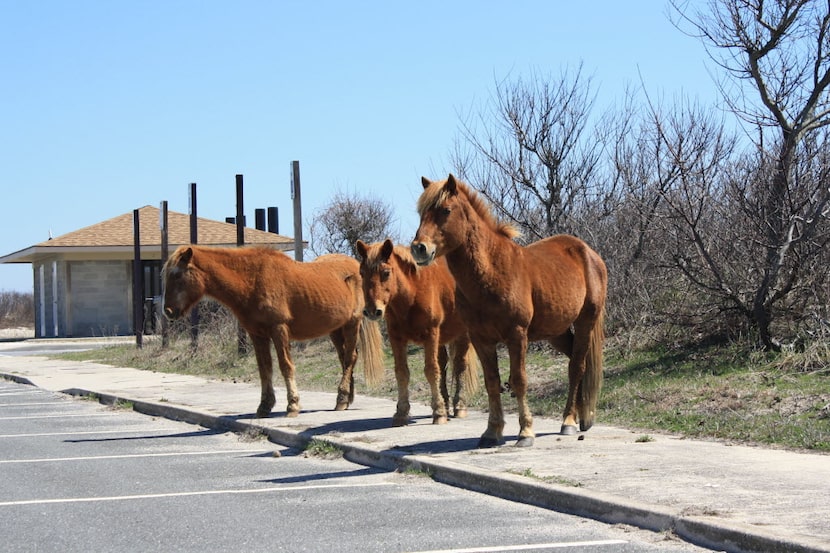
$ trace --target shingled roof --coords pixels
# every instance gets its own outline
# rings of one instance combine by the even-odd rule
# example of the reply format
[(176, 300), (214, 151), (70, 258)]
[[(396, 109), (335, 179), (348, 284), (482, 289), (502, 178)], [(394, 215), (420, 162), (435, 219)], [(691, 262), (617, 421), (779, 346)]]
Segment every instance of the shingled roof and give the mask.
[[(0, 257), (0, 263), (30, 263), (42, 257), (57, 254), (103, 254), (131, 259), (133, 250), (133, 213), (129, 212), (93, 225), (44, 241), (17, 252)], [(160, 209), (152, 206), (145, 206), (139, 209), (140, 235), (142, 254), (150, 254), (154, 257), (159, 257), (161, 248)], [(236, 225), (197, 217), (197, 240), (199, 244), (219, 246), (236, 246)], [(168, 211), (168, 243), (171, 253), (176, 246), (190, 243), (190, 215)], [(245, 245), (266, 245), (282, 250), (294, 250), (294, 242), (292, 238), (273, 233), (245, 227), (244, 232)]]

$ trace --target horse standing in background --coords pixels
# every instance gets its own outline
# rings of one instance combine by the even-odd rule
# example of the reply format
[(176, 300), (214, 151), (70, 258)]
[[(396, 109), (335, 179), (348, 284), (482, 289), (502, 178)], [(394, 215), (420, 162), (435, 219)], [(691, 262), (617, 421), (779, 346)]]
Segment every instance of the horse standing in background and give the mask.
[(559, 235), (543, 239), (523, 247), (513, 240), (518, 234), (514, 227), (498, 222), (480, 196), (450, 174), (447, 180), (434, 182), (422, 177), (424, 190), (417, 203), (420, 224), (411, 246), (412, 255), (419, 264), (426, 265), (444, 255), (458, 287), (457, 304), (483, 368), (489, 404), (488, 427), (480, 439), (479, 447), (489, 447), (503, 443), (504, 418), (500, 395), (501, 391), (496, 345), (506, 343), (510, 359), (509, 386), (518, 401), (520, 431), (516, 446), (531, 446), (534, 440), (532, 417), (527, 401), (526, 350), (529, 341), (548, 340), (555, 349), (569, 356), (569, 384), (561, 434), (575, 434), (577, 421), (582, 432), (594, 424), (596, 406), (602, 382), (602, 358), (604, 313), (607, 285), (607, 269), (599, 255), (581, 240), (573, 236)]
[(354, 368), (359, 352), (362, 358), (367, 383), (372, 384), (381, 378), (383, 367), (380, 330), (376, 323), (363, 321), (363, 299), (358, 262), (349, 256), (334, 254), (318, 257), (315, 261), (304, 263), (295, 261), (280, 251), (262, 247), (226, 248), (189, 245), (178, 248), (164, 265), (164, 314), (171, 319), (181, 318), (206, 294), (229, 308), (249, 335), (254, 348), (261, 384), (261, 400), (256, 412), (257, 417), (267, 417), (275, 404), (271, 342), (275, 348), (278, 364), (287, 388), (286, 416), (293, 417), (300, 413), (299, 396), (294, 377), (295, 367), (290, 354), (290, 341), (311, 339), (328, 334), (337, 352), (342, 370), (335, 409), (344, 411), (354, 400)]
[(450, 400), (447, 381), (448, 343), (453, 357), (453, 381), (455, 390), (453, 400), (454, 416), (461, 418), (467, 415), (464, 394), (477, 390), (474, 353), (466, 329), (455, 308), (455, 283), (445, 263), (441, 261), (429, 267), (419, 268), (407, 248), (393, 245), (390, 240), (370, 245), (357, 240), (356, 250), (361, 260), (360, 266), (365, 304), (364, 315), (373, 320), (385, 318), (391, 347), (393, 352), (398, 393), (397, 408), (392, 422), (395, 427), (408, 424), (410, 414), (409, 387), (410, 374), (407, 359), (407, 346), (411, 341), (424, 347), (424, 370), (432, 395), (433, 424), (447, 423)]

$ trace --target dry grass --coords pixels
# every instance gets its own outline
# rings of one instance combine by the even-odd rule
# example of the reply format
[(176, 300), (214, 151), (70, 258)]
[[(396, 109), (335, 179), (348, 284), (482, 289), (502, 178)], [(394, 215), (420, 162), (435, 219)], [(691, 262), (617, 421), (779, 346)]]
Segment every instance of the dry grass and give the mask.
[[(830, 352), (825, 341), (801, 350), (770, 354), (737, 343), (619, 351), (611, 340), (606, 350), (605, 384), (599, 405), (598, 422), (644, 431), (667, 431), (696, 437), (764, 444), (830, 453)], [(125, 366), (239, 381), (259, 381), (253, 354), (238, 354), (237, 323), (220, 309), (208, 312), (197, 348), (193, 349), (186, 327), (175, 328), (167, 348), (162, 348), (160, 339), (148, 339), (141, 351), (129, 346), (114, 347), (66, 356)], [(559, 417), (562, 412), (567, 390), (567, 358), (537, 345), (529, 351), (527, 362), (530, 403), (535, 415)], [(341, 373), (336, 353), (327, 338), (292, 345), (299, 389), (335, 392)], [(431, 396), (423, 374), (422, 349), (414, 346), (408, 351), (411, 380), (410, 393), (413, 400), (428, 404)], [(391, 353), (387, 348), (385, 378), (377, 385), (368, 389), (360, 371), (356, 375), (357, 392), (392, 399), (397, 396)], [(472, 409), (487, 410), (483, 386), (468, 400)], [(504, 393), (503, 400), (507, 411), (515, 410), (515, 399)], [(502, 350), (500, 364), (506, 380), (506, 355)], [(281, 386), (279, 371), (274, 384)]]

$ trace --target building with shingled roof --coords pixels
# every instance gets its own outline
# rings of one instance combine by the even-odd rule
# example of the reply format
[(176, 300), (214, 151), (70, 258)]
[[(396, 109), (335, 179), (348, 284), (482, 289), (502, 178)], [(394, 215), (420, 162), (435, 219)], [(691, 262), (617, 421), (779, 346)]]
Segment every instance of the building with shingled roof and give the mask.
[[(134, 252), (133, 212), (131, 212), (39, 243), (19, 251), (0, 257), (0, 263), (31, 263), (33, 271), (35, 311), (35, 337), (80, 337), (130, 335), (135, 332), (133, 318), (133, 274)], [(140, 256), (142, 267), (145, 309), (150, 313), (155, 313), (161, 293), (162, 240), (161, 235), (161, 209), (145, 205), (138, 210), (139, 220)], [(234, 224), (196, 217), (197, 243), (203, 245), (237, 247), (237, 228)], [(264, 246), (291, 252), (295, 247), (293, 239), (272, 232), (246, 227), (244, 231), (244, 244)], [(168, 244), (170, 253), (180, 245), (190, 244), (191, 215), (168, 211)]]

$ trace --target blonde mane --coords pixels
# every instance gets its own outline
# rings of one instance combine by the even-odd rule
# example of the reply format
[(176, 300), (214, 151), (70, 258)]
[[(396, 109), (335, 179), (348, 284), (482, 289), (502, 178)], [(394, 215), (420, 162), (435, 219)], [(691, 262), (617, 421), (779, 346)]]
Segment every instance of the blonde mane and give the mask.
[[(469, 205), (482, 220), (497, 233), (511, 239), (517, 238), (521, 234), (517, 228), (508, 222), (499, 221), (494, 215), (489, 205), (482, 196), (463, 181), (455, 179), (457, 193), (467, 198)], [(445, 188), (446, 180), (432, 182), (422, 193), (417, 204), (417, 211), (420, 217), (423, 217), (424, 212), (437, 207), (446, 201), (450, 195)]]
[[(412, 256), (410, 248), (400, 245), (394, 245), (393, 251), (393, 255), (397, 257), (405, 267), (409, 271), (413, 273), (419, 270), (419, 267)], [(366, 254), (366, 258), (364, 261), (365, 266), (372, 271), (376, 271), (380, 262), (380, 253), (384, 242), (377, 242), (379, 243), (369, 245)]]

